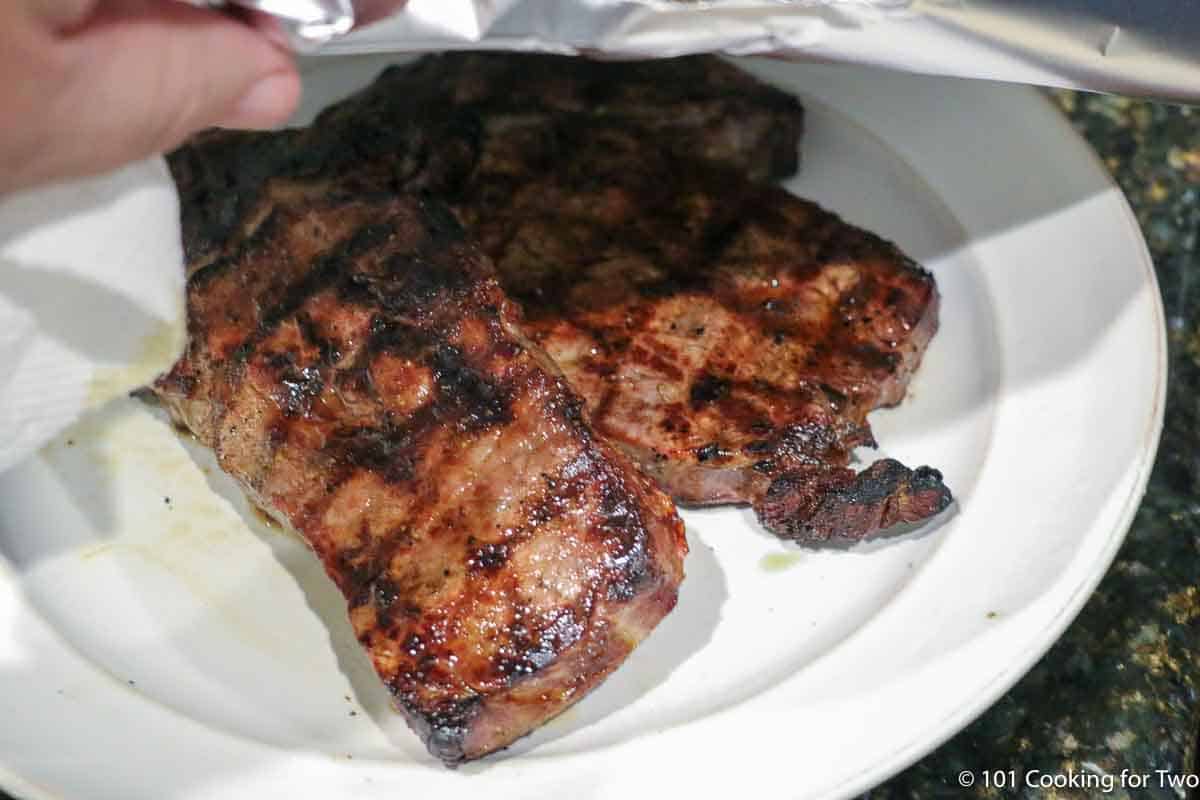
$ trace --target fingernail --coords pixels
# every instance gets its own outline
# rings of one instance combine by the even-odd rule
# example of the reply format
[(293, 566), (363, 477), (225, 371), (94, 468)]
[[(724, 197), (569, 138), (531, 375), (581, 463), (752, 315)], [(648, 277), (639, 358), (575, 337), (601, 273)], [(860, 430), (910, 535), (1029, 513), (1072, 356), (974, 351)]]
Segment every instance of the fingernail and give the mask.
[(293, 72), (288, 71), (272, 74), (254, 84), (237, 103), (232, 113), (221, 123), (221, 127), (256, 129), (275, 127), (287, 121), (295, 109), (298, 100), (300, 89), (298, 76)]

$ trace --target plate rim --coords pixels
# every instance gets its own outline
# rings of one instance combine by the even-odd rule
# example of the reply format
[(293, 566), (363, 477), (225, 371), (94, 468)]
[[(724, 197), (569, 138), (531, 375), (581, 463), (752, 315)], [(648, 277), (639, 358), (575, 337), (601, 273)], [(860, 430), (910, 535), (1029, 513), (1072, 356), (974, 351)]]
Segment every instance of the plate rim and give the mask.
[(1096, 151), (1045, 93), (1033, 87), (1023, 87), (1027, 92), (1053, 111), (1058, 123), (1058, 135), (1073, 141), (1086, 152), (1094, 171), (1101, 175), (1114, 192), (1125, 225), (1136, 245), (1138, 264), (1152, 292), (1151, 308), (1155, 325), (1154, 396), (1150, 418), (1144, 422), (1135, 480), (1123, 502), (1120, 513), (1101, 552), (1084, 580), (1075, 586), (1067, 601), (1043, 629), (1050, 633), (1042, 641), (1035, 643), (1005, 670), (994, 676), (979, 697), (985, 698), (968, 710), (947, 716), (937, 725), (943, 731), (924, 742), (913, 743), (894, 750), (895, 756), (880, 771), (885, 777), (866, 780), (862, 777), (846, 781), (835, 789), (845, 796), (858, 794), (898, 774), (944, 744), (985, 713), (1022, 679), (1059, 640), (1077, 618), (1109, 571), (1126, 538), (1146, 493), (1164, 430), (1169, 362), (1165, 309), (1154, 263), (1147, 242), (1127, 197)]
[[(1147, 490), (1164, 428), (1169, 362), (1165, 309), (1154, 263), (1143, 232), (1127, 197), (1093, 146), (1081, 134), (1042, 88), (1030, 86), (1012, 87), (1052, 112), (1056, 137), (1070, 141), (1078, 151), (1086, 154), (1093, 172), (1101, 177), (1117, 203), (1121, 221), (1135, 246), (1138, 267), (1152, 295), (1151, 310), (1155, 327), (1153, 399), (1149, 418), (1144, 421), (1134, 479), (1102, 549), (1083, 580), (1074, 586), (1068, 598), (1042, 628), (1042, 637), (990, 679), (982, 691), (969, 702), (929, 726), (930, 735), (914, 735), (914, 739), (892, 750), (883, 763), (830, 787), (831, 797), (844, 798), (856, 796), (889, 780), (942, 746), (989, 710), (1031, 670), (1061, 638), (1082, 611), (1109, 570), (1129, 532)], [(941, 204), (946, 201), (931, 185), (905, 154), (891, 150), (924, 183)], [(988, 441), (995, 436), (994, 419)], [(874, 137), (880, 136), (873, 130), (867, 131)]]

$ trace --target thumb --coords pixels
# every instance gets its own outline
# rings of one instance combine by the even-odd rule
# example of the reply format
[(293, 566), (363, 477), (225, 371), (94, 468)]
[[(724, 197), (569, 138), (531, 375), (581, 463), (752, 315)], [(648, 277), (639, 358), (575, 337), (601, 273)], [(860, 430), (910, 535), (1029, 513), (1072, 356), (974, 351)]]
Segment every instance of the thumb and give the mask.
[(299, 77), (291, 57), (250, 26), (209, 9), (196, 8), (173, 0), (125, 0), (102, 4), (99, 14), (61, 41), (66, 50), (68, 87), (62, 116), (69, 114), (74, 141), (83, 142), (103, 168), (175, 147), (194, 131), (213, 126), (261, 128), (283, 123), (295, 109), (300, 93)]

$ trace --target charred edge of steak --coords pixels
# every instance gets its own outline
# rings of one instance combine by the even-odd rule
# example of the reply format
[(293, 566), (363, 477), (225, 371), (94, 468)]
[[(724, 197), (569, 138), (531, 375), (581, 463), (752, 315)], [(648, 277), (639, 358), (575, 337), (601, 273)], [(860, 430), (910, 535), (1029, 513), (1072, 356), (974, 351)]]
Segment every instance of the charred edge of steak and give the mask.
[(882, 459), (857, 475), (849, 469), (814, 467), (791, 471), (775, 478), (755, 508), (760, 523), (782, 538), (809, 544), (863, 541), (901, 523), (920, 523), (944, 511), (953, 501), (951, 491), (943, 484), (941, 472), (926, 466), (910, 469), (894, 459)]
[(400, 694), (395, 696), (395, 704), (419, 738), (425, 742), (428, 752), (447, 766), (453, 768), (468, 760), (465, 750), (465, 743), (473, 720), (482, 709), (483, 698), (478, 696), (448, 703), (442, 708), (433, 713), (422, 710), (415, 698)]

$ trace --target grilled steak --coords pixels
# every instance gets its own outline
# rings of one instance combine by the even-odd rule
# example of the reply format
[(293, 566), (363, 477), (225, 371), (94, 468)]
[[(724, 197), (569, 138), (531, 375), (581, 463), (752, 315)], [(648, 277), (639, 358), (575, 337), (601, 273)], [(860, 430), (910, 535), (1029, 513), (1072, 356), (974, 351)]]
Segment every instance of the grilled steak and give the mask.
[(686, 546), (681, 523), (669, 498), (584, 423), (580, 401), (518, 325), (518, 312), (497, 284), (488, 260), (465, 242), (455, 218), (438, 204), (405, 196), (340, 195), (332, 188), (274, 183), (257, 192), (257, 204), (190, 275), (188, 287), (189, 346), (184, 356), (153, 388), (174, 417), (214, 450), (221, 465), (263, 509), (304, 538), (346, 598), (353, 628), (403, 713), (434, 755), (449, 763), (475, 758), (507, 745), (581, 698), (623, 660), (675, 604)]
[(185, 244), (198, 261), (254, 203), (267, 178), (335, 179), (350, 191), (422, 189), (444, 196), (498, 266), (500, 282), (527, 310), (526, 331), (543, 346), (585, 400), (592, 423), (682, 501), (693, 503), (753, 502), (764, 525), (783, 537), (810, 541), (865, 537), (899, 522), (918, 522), (945, 508), (951, 498), (937, 471), (885, 461), (856, 475), (848, 467), (853, 447), (873, 444), (866, 413), (899, 401), (937, 324), (937, 293), (932, 277), (890, 245), (761, 180), (794, 171), (802, 117), (797, 101), (710, 57), (618, 65), (542, 56), (454, 54), (388, 70), (366, 91), (326, 111), (311, 129), (274, 134), (218, 135), (186, 147), (171, 159), (184, 198)]
[[(792, 175), (797, 169), (804, 110), (794, 97), (762, 83), (723, 60), (708, 55), (638, 62), (603, 62), (579, 58), (537, 54), (460, 52), (429, 56), (408, 65), (390, 67), (352, 101), (329, 108), (317, 123), (317, 128), (372, 129), (367, 138), (371, 149), (392, 132), (374, 129), (381, 121), (400, 122), (400, 129), (415, 124), (427, 132), (440, 127), (443, 136), (474, 129), (480, 151), (490, 140), (514, 130), (532, 131), (563, 119), (598, 120), (636, 127), (644, 136), (676, 155), (724, 164), (757, 181)], [(432, 153), (446, 154), (442, 140), (430, 138)], [(395, 150), (384, 155), (396, 159)]]
[(680, 155), (697, 154), (758, 179), (785, 177), (796, 172), (803, 111), (794, 97), (765, 85), (717, 57), (699, 56), (644, 62), (605, 63), (547, 55), (449, 53), (386, 69), (364, 92), (325, 111), (312, 127), (269, 133), (214, 132), (198, 137), (171, 156), (171, 166), (182, 193), (184, 241), (191, 263), (202, 263), (255, 207), (268, 179), (319, 180), (337, 176), (349, 189), (391, 191), (423, 190), (439, 196), (457, 192), (492, 142), (513, 136), (536, 147), (548, 146), (556, 121), (573, 116), (585, 121), (599, 118), (640, 128), (660, 146)]
[(764, 525), (783, 537), (804, 540), (859, 539), (901, 522), (918, 522), (946, 508), (951, 498), (937, 471), (886, 460), (856, 475), (848, 467), (853, 447), (875, 445), (866, 416), (872, 409), (897, 403), (937, 326), (938, 294), (932, 277), (890, 244), (779, 188), (748, 181), (728, 167), (698, 162), (647, 142), (636, 126), (561, 118), (554, 127), (550, 156), (515, 134), (499, 135), (487, 145), (485, 158), (454, 201), (461, 218), (495, 261), (504, 287), (526, 310), (525, 330), (548, 352), (586, 402), (593, 427), (625, 450), (680, 501), (694, 504), (753, 502)]

